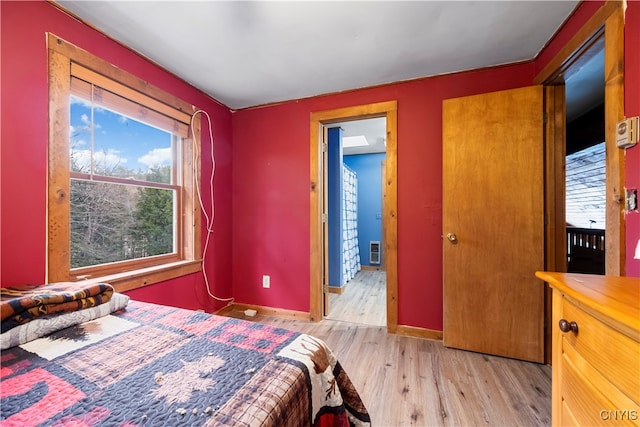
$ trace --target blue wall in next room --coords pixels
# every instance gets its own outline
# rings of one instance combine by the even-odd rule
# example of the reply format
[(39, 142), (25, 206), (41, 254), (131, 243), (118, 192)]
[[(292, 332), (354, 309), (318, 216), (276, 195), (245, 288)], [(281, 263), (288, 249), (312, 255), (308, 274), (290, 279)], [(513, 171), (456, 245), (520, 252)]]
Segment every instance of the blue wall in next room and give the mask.
[(386, 153), (376, 153), (374, 154), (345, 155), (343, 160), (346, 165), (356, 172), (358, 179), (358, 234), (361, 265), (370, 265), (369, 254), (369, 241), (378, 241), (382, 242), (382, 161), (386, 159)]

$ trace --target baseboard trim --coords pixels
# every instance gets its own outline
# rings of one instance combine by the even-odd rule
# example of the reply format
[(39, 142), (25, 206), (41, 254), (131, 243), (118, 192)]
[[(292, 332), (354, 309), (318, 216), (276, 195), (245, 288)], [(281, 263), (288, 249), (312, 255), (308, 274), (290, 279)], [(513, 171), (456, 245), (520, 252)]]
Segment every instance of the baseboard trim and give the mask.
[(328, 286), (329, 293), (340, 294), (342, 294), (347, 285), (347, 284), (344, 285), (340, 287), (334, 286)]
[(223, 316), (232, 312), (243, 312), (248, 309), (252, 309), (257, 311), (257, 315), (267, 315), (290, 319), (303, 320), (310, 321), (311, 319), (310, 313), (292, 310), (282, 309), (249, 304), (240, 304), (234, 303), (214, 312), (214, 314)]
[(443, 337), (443, 332), (429, 329), (403, 325), (398, 325), (395, 331), (396, 334), (406, 336), (434, 340), (442, 341)]
[(381, 267), (379, 266), (365, 265), (361, 265), (361, 270), (377, 271), (381, 271)]
[[(257, 316), (264, 315), (272, 316), (289, 319), (311, 321), (311, 313), (305, 312), (260, 306), (258, 305), (233, 303), (213, 313), (217, 315), (232, 317), (229, 313), (241, 313), (248, 309), (252, 309), (257, 311)], [(443, 337), (443, 332), (429, 329), (403, 325), (398, 325), (394, 330), (388, 329), (388, 332), (399, 335), (419, 338), (433, 340), (442, 341)]]

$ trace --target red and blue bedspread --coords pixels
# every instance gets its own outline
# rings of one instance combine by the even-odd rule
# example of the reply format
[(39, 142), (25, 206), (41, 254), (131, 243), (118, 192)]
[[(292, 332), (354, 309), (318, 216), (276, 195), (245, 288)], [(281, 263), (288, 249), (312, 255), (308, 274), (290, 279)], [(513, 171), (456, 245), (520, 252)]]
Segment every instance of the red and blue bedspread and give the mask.
[(352, 383), (331, 351), (322, 341), (311, 336), (263, 324), (170, 307), (131, 301), (126, 309), (77, 325), (2, 351), (0, 374), (0, 410), (2, 426), (46, 425), (51, 426), (228, 426), (301, 426), (310, 425), (327, 426), (370, 425), (369, 415)]

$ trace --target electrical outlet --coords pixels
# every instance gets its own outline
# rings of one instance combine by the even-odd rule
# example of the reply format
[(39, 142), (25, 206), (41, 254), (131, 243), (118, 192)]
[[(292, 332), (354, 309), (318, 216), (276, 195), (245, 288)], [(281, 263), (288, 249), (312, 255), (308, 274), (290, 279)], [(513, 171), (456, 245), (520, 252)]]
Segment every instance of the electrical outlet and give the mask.
[(262, 282), (263, 288), (270, 288), (270, 276), (266, 275), (263, 275)]

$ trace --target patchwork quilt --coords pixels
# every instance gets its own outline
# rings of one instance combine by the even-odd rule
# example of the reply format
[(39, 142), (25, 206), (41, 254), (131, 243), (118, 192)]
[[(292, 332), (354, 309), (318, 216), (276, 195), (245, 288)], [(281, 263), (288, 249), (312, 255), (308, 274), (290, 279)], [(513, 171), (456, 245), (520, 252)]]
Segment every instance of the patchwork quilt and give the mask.
[(63, 329), (2, 351), (0, 374), (0, 421), (3, 426), (175, 426), (182, 425), (205, 426), (370, 426), (369, 415), (355, 388), (330, 349), (320, 340), (311, 336), (267, 325), (170, 307), (130, 301), (125, 309)]

